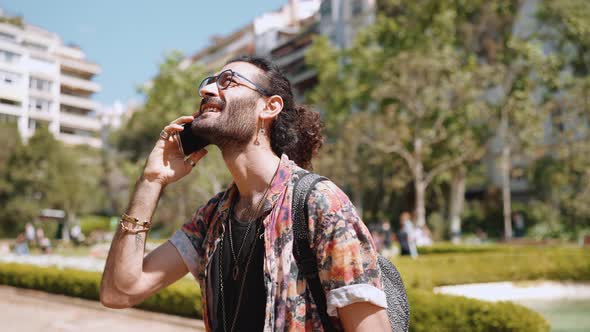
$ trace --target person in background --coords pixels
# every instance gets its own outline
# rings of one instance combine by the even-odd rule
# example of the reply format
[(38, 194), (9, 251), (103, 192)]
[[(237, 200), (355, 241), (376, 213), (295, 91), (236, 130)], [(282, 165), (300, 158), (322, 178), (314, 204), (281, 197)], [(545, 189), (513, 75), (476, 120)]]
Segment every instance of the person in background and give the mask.
[(400, 244), (401, 255), (409, 255), (413, 258), (417, 258), (418, 254), (415, 239), (415, 228), (413, 223), (411, 219), (411, 214), (405, 210), (400, 216), (400, 229), (399, 233), (398, 240)]
[(26, 233), (20, 233), (17, 237), (15, 241), (15, 253), (18, 255), (28, 255), (29, 253), (29, 249), (27, 244), (27, 240), (25, 234)]
[(25, 234), (28, 245), (34, 245), (36, 241), (35, 240), (35, 228), (31, 222), (27, 222), (25, 226)]
[(433, 242), (430, 230), (426, 224), (422, 225), (424, 226), (417, 226), (415, 230), (416, 246), (430, 246), (434, 243)]

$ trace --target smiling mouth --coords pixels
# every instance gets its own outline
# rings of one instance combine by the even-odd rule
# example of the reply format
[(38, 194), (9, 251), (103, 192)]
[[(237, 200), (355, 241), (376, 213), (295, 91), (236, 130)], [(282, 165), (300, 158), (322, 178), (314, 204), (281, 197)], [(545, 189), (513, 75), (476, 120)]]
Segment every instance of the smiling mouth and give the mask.
[(209, 113), (217, 113), (221, 112), (221, 108), (217, 106), (211, 105), (204, 105), (199, 111), (194, 114), (194, 117), (197, 117), (204, 114)]

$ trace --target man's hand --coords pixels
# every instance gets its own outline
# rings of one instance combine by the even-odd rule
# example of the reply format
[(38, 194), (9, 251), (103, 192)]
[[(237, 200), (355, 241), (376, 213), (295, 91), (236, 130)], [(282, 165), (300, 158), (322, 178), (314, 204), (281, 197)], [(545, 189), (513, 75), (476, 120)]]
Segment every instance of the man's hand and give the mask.
[(183, 124), (191, 122), (194, 116), (182, 116), (165, 127), (163, 130), (171, 136), (166, 140), (159, 138), (149, 156), (144, 169), (143, 176), (146, 180), (159, 183), (163, 187), (169, 184), (177, 181), (191, 172), (193, 165), (207, 154), (207, 150), (203, 149), (195, 152), (190, 155), (186, 161), (184, 156), (178, 147), (180, 143), (176, 134), (184, 129)]

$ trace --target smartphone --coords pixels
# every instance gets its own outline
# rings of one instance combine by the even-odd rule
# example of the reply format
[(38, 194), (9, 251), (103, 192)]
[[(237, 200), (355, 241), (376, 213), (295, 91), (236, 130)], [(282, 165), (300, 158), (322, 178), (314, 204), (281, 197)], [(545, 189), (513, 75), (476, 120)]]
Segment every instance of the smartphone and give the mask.
[(194, 134), (191, 128), (191, 122), (183, 124), (184, 128), (179, 134), (180, 147), (186, 157), (190, 154), (199, 150), (200, 150), (211, 143), (208, 140), (202, 137), (198, 136)]

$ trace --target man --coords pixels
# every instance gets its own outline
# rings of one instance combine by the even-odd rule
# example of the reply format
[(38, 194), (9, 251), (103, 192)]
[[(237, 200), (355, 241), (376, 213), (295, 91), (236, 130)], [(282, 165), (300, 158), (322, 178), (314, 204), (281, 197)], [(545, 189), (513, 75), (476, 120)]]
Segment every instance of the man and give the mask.
[[(183, 116), (166, 126), (149, 157), (121, 225), (113, 240), (105, 268), (101, 286), (101, 301), (106, 307), (121, 308), (133, 306), (180, 278), (190, 271), (199, 282), (202, 292), (204, 320), (209, 331), (282, 331), (323, 330), (320, 318), (292, 254), (293, 240), (291, 214), (291, 202), (296, 171), (311, 166), (311, 159), (321, 145), (322, 139), (318, 114), (294, 103), (290, 83), (274, 66), (262, 58), (244, 57), (230, 61), (218, 75), (205, 79), (199, 88), (201, 107), (191, 116)], [(381, 284), (376, 252), (368, 231), (356, 213), (347, 196), (331, 182), (325, 181), (316, 185), (308, 201), (310, 242), (317, 259), (320, 277), (327, 299), (328, 313), (337, 329), (348, 331), (378, 331), (391, 330), (385, 309), (386, 299)], [(175, 135), (190, 121), (193, 131), (218, 146), (234, 182), (227, 190), (217, 195), (197, 210), (191, 219), (168, 241), (143, 258), (145, 235), (162, 190), (168, 185), (189, 174), (196, 163), (208, 153), (204, 149), (191, 154), (186, 162), (178, 148)]]

